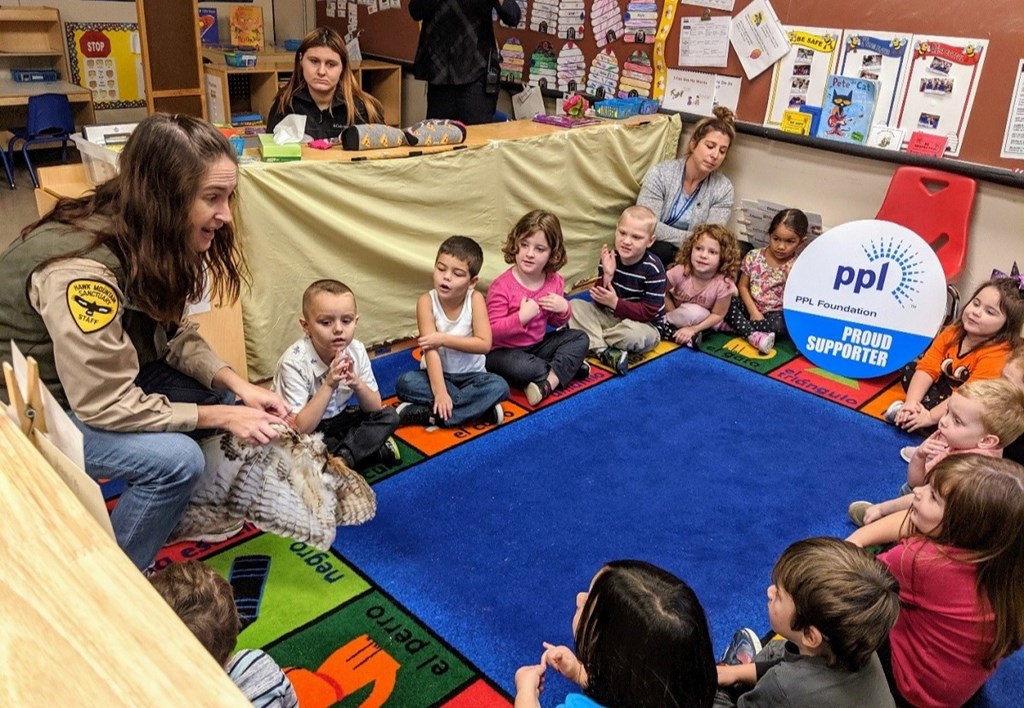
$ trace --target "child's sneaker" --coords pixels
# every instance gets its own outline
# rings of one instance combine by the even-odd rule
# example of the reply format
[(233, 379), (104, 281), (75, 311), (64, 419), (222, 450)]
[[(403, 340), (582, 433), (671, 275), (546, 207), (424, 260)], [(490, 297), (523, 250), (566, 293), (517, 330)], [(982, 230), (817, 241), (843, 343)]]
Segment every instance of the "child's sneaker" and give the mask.
[(583, 361), (579, 368), (576, 372), (573, 377), (574, 380), (583, 380), (589, 377), (591, 373), (591, 368), (588, 362)]
[(385, 441), (379, 450), (378, 455), (381, 462), (389, 467), (397, 466), (401, 461), (401, 452), (396, 440), (393, 436), (389, 436)]
[(552, 393), (550, 383), (545, 379), (538, 383), (532, 382), (528, 383), (524, 390), (527, 400), (530, 405), (535, 405)]
[(904, 401), (895, 401), (886, 409), (883, 415), (884, 419), (891, 424), (895, 424), (895, 418), (897, 414), (904, 405)]
[(398, 404), (396, 410), (399, 416), (399, 426), (411, 426), (416, 425), (425, 427), (434, 425), (433, 413), (430, 407), (424, 405), (405, 402)]
[(497, 403), (481, 418), (485, 422), (497, 426), (503, 424), (504, 420), (504, 411), (501, 403)]
[(904, 461), (909, 463), (917, 449), (917, 446), (906, 446), (900, 449), (900, 456)]
[(615, 374), (624, 375), (628, 372), (628, 353), (618, 348), (610, 347), (606, 347), (598, 356), (601, 363), (612, 369)]
[(862, 500), (851, 502), (848, 508), (848, 514), (850, 519), (855, 525), (859, 527), (864, 525), (864, 517), (867, 510), (872, 504), (872, 502)]
[(761, 642), (755, 632), (749, 628), (742, 628), (734, 633), (732, 640), (722, 657), (720, 663), (728, 665), (751, 664), (754, 660), (756, 655), (762, 648)]
[(770, 353), (775, 343), (775, 334), (771, 332), (754, 332), (747, 337), (747, 341), (759, 351), (759, 353), (766, 355)]

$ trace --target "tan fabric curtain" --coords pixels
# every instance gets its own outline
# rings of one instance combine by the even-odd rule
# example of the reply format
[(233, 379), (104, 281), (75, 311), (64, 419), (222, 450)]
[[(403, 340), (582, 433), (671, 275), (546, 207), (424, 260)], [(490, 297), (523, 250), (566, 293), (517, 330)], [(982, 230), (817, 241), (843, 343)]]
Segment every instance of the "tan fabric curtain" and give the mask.
[(610, 124), (599, 128), (567, 130), (544, 136), (495, 142), (479, 148), (414, 157), (356, 162), (305, 162), (248, 166), (240, 170), (235, 219), (253, 280), (251, 291), (243, 294), (243, 319), (250, 378), (256, 381), (271, 378), (278, 356), (302, 333), (298, 324), (303, 290), (315, 279), (336, 278), (354, 290), (360, 315), (357, 337), (368, 345), (415, 335), (415, 297), (431, 287), (431, 274), (437, 247), (448, 235), (461, 234), (476, 238), (486, 254), (479, 286), (483, 289), (505, 268), (500, 249), (510, 228), (527, 211), (538, 208), (551, 210), (561, 221), (570, 261), (561, 271), (568, 285), (595, 273), (601, 243), (610, 243), (619, 212), (635, 201), (642, 178), (652, 165), (675, 156), (681, 130), (679, 116), (661, 117), (641, 126)]

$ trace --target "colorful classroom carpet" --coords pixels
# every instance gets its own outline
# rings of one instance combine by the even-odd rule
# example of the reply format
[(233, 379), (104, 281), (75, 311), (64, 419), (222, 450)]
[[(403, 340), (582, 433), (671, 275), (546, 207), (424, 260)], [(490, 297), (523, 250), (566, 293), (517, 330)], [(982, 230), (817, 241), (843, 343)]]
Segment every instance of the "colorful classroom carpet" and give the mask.
[[(608, 410), (628, 423), (660, 396), (674, 395), (673, 384), (692, 371), (711, 388), (693, 393), (706, 399), (723, 391), (732, 408), (751, 396), (761, 399), (775, 391), (768, 378), (877, 418), (899, 391), (897, 376), (869, 382), (842, 379), (816, 369), (786, 341), (764, 356), (731, 335), (712, 334), (704, 338), (703, 353), (764, 375), (763, 385), (728, 366), (715, 365), (704, 355), (664, 341), (650, 354), (631, 359), (631, 370), (642, 365), (646, 371), (619, 378), (593, 362), (591, 375), (532, 407), (518, 390), (505, 405), (505, 425), (500, 428), (482, 424), (453, 429), (399, 428), (402, 462), (392, 469), (379, 464), (364, 474), (379, 492), (378, 518), (359, 528), (341, 529), (330, 553), (246, 526), (242, 534), (220, 545), (181, 543), (162, 550), (157, 566), (192, 558), (205, 561), (231, 580), (246, 624), (238, 648), (263, 648), (290, 672), (303, 706), (438, 706), (471, 707), (509, 706), (513, 668), (533, 660), (537, 635), (565, 643), (574, 589), (583, 589), (587, 580), (574, 565), (600, 566), (590, 553), (643, 557), (666, 567), (680, 567), (672, 539), (704, 534), (714, 544), (721, 534), (684, 515), (679, 522), (694, 526), (637, 530), (638, 539), (629, 538), (632, 526), (620, 511), (614, 519), (576, 519), (581, 501), (570, 497), (577, 483), (588, 493), (609, 495), (603, 503), (642, 493), (647, 481), (630, 473), (631, 488), (598, 490), (584, 471), (601, 467), (603, 446), (618, 446), (617, 455), (628, 455), (635, 442), (602, 439), (594, 417)], [(763, 626), (763, 582), (790, 521), (782, 513), (777, 520), (757, 521), (757, 533), (739, 531), (747, 547), (733, 555), (747, 558), (752, 583), (707, 606), (717, 647), (737, 625)], [(550, 455), (520, 480), (507, 478), (517, 452), (538, 438), (549, 441), (580, 419), (585, 448), (572, 464)], [(763, 509), (765, 494), (822, 491), (804, 477), (792, 481), (776, 477), (769, 466), (752, 473), (747, 461), (741, 470), (715, 473), (726, 488), (750, 487), (751, 503)], [(559, 551), (561, 538), (546, 538), (547, 526), (564, 516), (571, 522), (598, 524), (583, 534), (612, 536), (610, 547)], [(877, 439), (855, 464), (869, 468), (897, 468), (898, 431), (866, 420), (862, 423)], [(527, 613), (523, 606), (547, 594), (566, 627), (513, 626)], [(374, 361), (382, 392), (391, 392), (398, 374), (416, 365), (408, 351)], [(503, 563), (523, 564), (533, 545), (549, 565), (550, 580), (521, 573), (509, 578)], [(814, 532), (843, 534), (845, 497), (822, 510), (828, 522)], [(797, 393), (782, 404), (806, 420), (822, 413)], [(711, 559), (713, 549), (701, 544), (685, 552), (683, 566)], [(529, 502), (556, 500), (545, 522), (532, 519)], [(713, 428), (702, 443), (721, 450), (736, 430), (716, 441)], [(690, 448), (685, 436), (666, 445), (665, 456)], [(690, 578), (703, 599), (722, 592)], [(559, 677), (549, 677), (549, 697), (564, 695)], [(651, 469), (650, 485), (672, 484), (676, 469), (659, 479)], [(526, 597), (490, 597), (495, 589), (510, 588)], [(751, 445), (771, 444), (772, 434), (753, 433)], [(469, 557), (476, 543), (488, 546), (479, 561)], [(477, 439), (500, 429), (497, 446)], [(605, 383), (609, 394), (580, 394)], [(657, 360), (665, 363), (648, 377), (646, 365)], [(712, 458), (697, 457), (694, 465), (712, 467)], [(575, 464), (582, 468), (563, 478), (557, 474)], [(833, 468), (842, 463), (823, 454), (823, 463)], [(517, 422), (534, 414), (537, 423), (520, 426)], [(719, 487), (717, 478), (694, 497)], [(499, 640), (498, 627), (516, 640)], [(646, 394), (630, 386), (645, 380)], [(452, 619), (452, 604), (466, 611)], [(792, 438), (799, 430), (779, 432)], [(408, 472), (428, 461), (422, 471)]]

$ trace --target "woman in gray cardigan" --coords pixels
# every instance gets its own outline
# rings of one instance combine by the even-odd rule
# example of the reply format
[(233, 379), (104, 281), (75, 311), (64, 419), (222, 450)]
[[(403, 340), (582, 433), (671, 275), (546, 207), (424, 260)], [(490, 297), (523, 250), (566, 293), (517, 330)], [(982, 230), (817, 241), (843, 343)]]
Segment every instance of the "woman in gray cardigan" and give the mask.
[(684, 159), (662, 162), (650, 169), (645, 177), (636, 203), (651, 209), (660, 218), (655, 233), (656, 241), (650, 250), (661, 259), (667, 270), (672, 265), (677, 251), (694, 226), (705, 224), (726, 224), (730, 218), (735, 194), (731, 181), (717, 171), (724, 161), (735, 134), (734, 116), (731, 110), (723, 106), (714, 108), (714, 114), (698, 122), (689, 143)]

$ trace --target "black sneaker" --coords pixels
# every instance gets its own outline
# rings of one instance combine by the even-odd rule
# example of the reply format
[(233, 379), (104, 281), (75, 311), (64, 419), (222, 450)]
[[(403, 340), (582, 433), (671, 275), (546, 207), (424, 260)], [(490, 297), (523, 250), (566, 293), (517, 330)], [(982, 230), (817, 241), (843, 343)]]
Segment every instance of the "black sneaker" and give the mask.
[(582, 380), (586, 379), (590, 376), (591, 372), (591, 368), (589, 363), (584, 360), (576, 372), (573, 377), (574, 380)]
[(599, 354), (599, 360), (605, 365), (612, 369), (615, 374), (624, 375), (628, 372), (628, 355), (625, 351), (612, 347), (608, 347)]
[(496, 403), (482, 418), (483, 422), (497, 426), (503, 424), (504, 420), (504, 411), (501, 403)]
[(393, 436), (389, 436), (379, 450), (378, 454), (381, 462), (389, 467), (394, 467), (401, 463), (401, 452), (396, 440)]
[(425, 427), (434, 425), (433, 413), (430, 407), (423, 405), (405, 402), (398, 405), (396, 410), (399, 415), (399, 426), (411, 426), (416, 425)]

